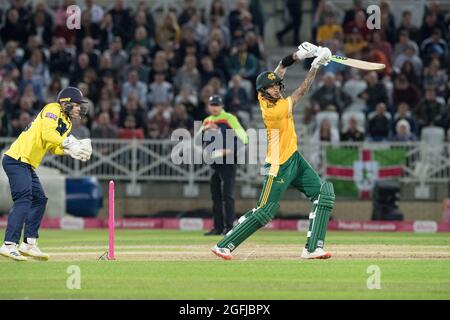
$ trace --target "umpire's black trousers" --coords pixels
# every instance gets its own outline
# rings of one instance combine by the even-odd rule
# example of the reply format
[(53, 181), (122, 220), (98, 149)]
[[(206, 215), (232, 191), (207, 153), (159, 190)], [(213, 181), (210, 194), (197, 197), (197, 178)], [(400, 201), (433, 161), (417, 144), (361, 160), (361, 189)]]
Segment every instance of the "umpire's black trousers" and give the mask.
[(233, 226), (235, 215), (235, 207), (234, 192), (236, 172), (236, 164), (212, 164), (213, 173), (211, 179), (211, 190), (213, 205), (214, 225), (214, 229), (219, 230), (217, 231), (230, 230)]

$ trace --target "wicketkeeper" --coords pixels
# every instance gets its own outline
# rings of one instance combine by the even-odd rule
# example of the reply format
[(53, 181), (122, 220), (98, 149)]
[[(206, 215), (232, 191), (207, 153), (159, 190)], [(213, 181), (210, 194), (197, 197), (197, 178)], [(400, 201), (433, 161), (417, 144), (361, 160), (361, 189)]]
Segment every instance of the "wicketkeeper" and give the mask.
[[(305, 42), (299, 46), (299, 50), (281, 60), (274, 72), (265, 71), (256, 78), (256, 88), (264, 122), (267, 129), (268, 139), (268, 152), (265, 167), (267, 173), (264, 180), (262, 192), (255, 208), (247, 212), (238, 220), (238, 224), (219, 242), (212, 248), (212, 252), (223, 259), (232, 259), (232, 252), (247, 238), (274, 218), (279, 206), (279, 202), (286, 189), (291, 185), (307, 196), (313, 204), (309, 218), (309, 229), (305, 248), (304, 248), (300, 258), (311, 259), (327, 259), (331, 257), (330, 253), (323, 250), (324, 242), (329, 219), (334, 203), (335, 197), (333, 187), (330, 182), (321, 182), (320, 177), (299, 152), (297, 148), (297, 140), (293, 117), (293, 111), (294, 107), (306, 93), (310, 87), (320, 66), (325, 65), (330, 61), (331, 53), (329, 49), (315, 46), (309, 43)], [(286, 69), (297, 61), (316, 56), (304, 81), (289, 97), (285, 98), (283, 90), (284, 86), (282, 82)]]
[[(12, 196), (14, 203), (9, 213), (7, 226), (5, 234), (4, 243), (0, 248), (0, 254), (18, 261), (26, 261), (28, 256), (42, 260), (49, 260), (49, 255), (41, 251), (37, 245), (38, 231), (46, 208), (47, 198), (35, 170), (49, 150), (51, 154), (60, 155), (69, 154), (72, 158), (84, 161), (89, 160), (92, 152), (92, 148), (90, 139), (77, 140), (73, 135), (69, 135), (72, 127), (72, 119), (86, 115), (87, 109), (81, 91), (73, 87), (67, 87), (59, 93), (56, 102), (47, 104), (30, 124), (23, 131), (6, 152), (2, 162), (3, 167), (8, 177)], [(19, 242), (22, 232), (24, 228), (23, 241), (19, 248)]]

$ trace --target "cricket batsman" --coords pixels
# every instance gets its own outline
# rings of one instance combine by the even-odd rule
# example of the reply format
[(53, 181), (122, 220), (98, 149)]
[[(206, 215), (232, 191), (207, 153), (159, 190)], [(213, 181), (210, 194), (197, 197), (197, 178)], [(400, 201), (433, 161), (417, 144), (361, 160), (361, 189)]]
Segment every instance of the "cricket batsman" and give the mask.
[[(297, 140), (292, 113), (294, 107), (306, 93), (309, 89), (321, 65), (325, 65), (330, 61), (331, 53), (329, 49), (315, 46), (305, 41), (299, 46), (299, 50), (281, 60), (274, 72), (266, 71), (261, 73), (256, 80), (256, 88), (261, 111), (268, 135), (268, 151), (264, 167), (267, 173), (264, 179), (262, 192), (255, 208), (244, 214), (232, 230), (227, 233), (225, 237), (212, 248), (212, 252), (222, 258), (228, 260), (232, 259), (232, 252), (247, 238), (274, 218), (279, 206), (279, 202), (284, 192), (291, 185), (307, 196), (313, 204), (309, 218), (309, 229), (305, 248), (301, 254), (301, 258), (308, 259), (327, 259), (331, 257), (330, 253), (323, 250), (324, 242), (329, 219), (335, 200), (333, 185), (329, 182), (321, 182), (320, 177), (299, 152), (297, 148)], [(297, 61), (312, 57), (316, 57), (313, 61), (304, 81), (289, 97), (284, 97), (284, 86), (282, 82), (286, 69)]]
[[(68, 87), (59, 92), (56, 102), (45, 105), (33, 122), (28, 125), (5, 153), (2, 164), (9, 180), (12, 198), (14, 203), (9, 213), (4, 243), (0, 248), (0, 254), (17, 261), (27, 261), (27, 256), (41, 260), (49, 260), (49, 255), (41, 251), (37, 245), (38, 232), (48, 200), (37, 175), (35, 171), (48, 151), (52, 154), (59, 155), (69, 154), (72, 158), (84, 161), (89, 160), (92, 152), (92, 148), (90, 139), (79, 140), (70, 134), (72, 126), (72, 119), (86, 115), (87, 109), (83, 96), (80, 90), (74, 87)], [(18, 246), (22, 232), (24, 228), (23, 242)]]

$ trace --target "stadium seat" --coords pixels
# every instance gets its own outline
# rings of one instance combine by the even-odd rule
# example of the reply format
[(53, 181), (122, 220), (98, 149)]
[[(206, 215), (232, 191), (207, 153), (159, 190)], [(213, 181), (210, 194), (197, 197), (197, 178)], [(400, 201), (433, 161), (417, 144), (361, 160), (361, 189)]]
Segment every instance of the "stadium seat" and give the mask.
[(345, 111), (342, 115), (342, 117), (341, 121), (342, 127), (341, 131), (344, 132), (348, 129), (349, 125), (349, 121), (351, 117), (355, 117), (358, 123), (358, 127), (363, 133), (365, 130), (365, 114), (361, 111)]
[(430, 144), (443, 142), (445, 137), (445, 131), (443, 128), (435, 126), (429, 126), (423, 128), (421, 134), (421, 139), (423, 142), (430, 143)]
[(321, 122), (325, 119), (328, 119), (331, 123), (331, 124), (335, 129), (339, 130), (339, 115), (337, 112), (333, 111), (324, 111), (317, 113), (315, 118), (316, 120), (316, 127), (320, 127)]

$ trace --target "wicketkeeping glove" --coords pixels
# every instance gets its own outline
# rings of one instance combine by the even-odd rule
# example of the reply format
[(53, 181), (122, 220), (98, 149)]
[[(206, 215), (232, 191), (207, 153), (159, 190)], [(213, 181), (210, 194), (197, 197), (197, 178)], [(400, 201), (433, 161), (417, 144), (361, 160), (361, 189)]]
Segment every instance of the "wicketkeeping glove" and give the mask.
[(81, 142), (72, 135), (69, 135), (62, 143), (62, 147), (64, 151), (64, 153), (70, 155), (72, 158), (83, 161), (87, 161), (90, 157), (91, 153)]
[(92, 154), (92, 148), (91, 139), (81, 139), (80, 142), (82, 144), (82, 148), (86, 153), (87, 151), (88, 155), (87, 160), (89, 160)]

